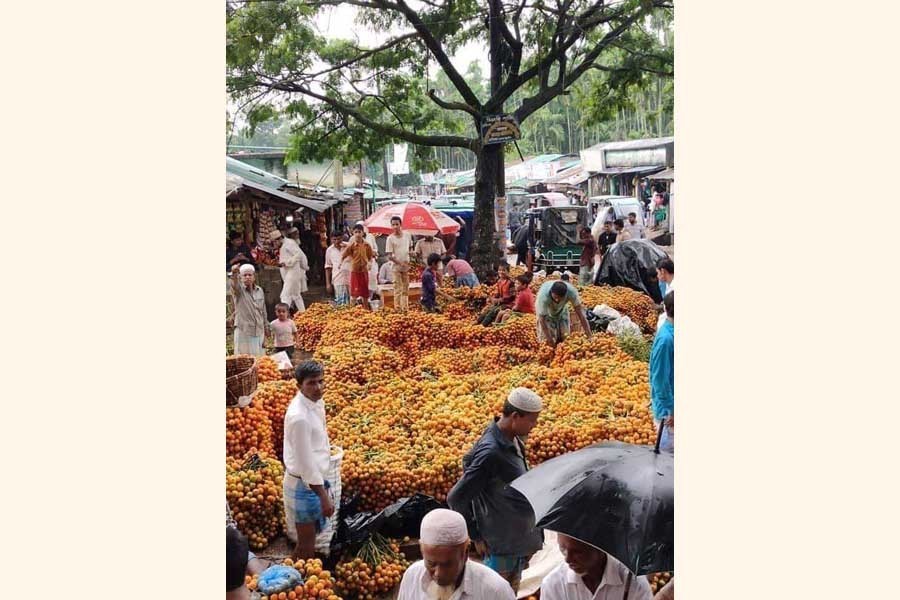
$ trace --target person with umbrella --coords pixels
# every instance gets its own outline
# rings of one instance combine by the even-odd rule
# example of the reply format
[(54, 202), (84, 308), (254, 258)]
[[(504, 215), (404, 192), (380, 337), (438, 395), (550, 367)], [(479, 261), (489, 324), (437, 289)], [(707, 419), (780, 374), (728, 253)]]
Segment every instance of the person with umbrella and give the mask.
[(636, 577), (619, 561), (601, 550), (565, 534), (558, 534), (557, 538), (559, 549), (565, 560), (541, 582), (541, 600), (625, 600), (652, 600), (652, 591), (646, 577)]
[(533, 554), (543, 546), (543, 531), (534, 527), (533, 512), (524, 499), (508, 488), (508, 484), (527, 472), (526, 450), (522, 437), (527, 436), (536, 424), (542, 407), (541, 397), (530, 389), (520, 387), (511, 390), (504, 405), (501, 417), (495, 418), (463, 460), (463, 476), (448, 493), (447, 502), (450, 508), (462, 514), (472, 526), (476, 546), (485, 556), (484, 564), (496, 571), (517, 591), (525, 565)]
[(399, 587), (397, 600), (448, 600), (452, 598), (513, 600), (515, 596), (507, 582), (494, 571), (476, 562), (468, 560), (468, 538), (466, 522), (462, 515), (451, 510), (439, 508), (428, 512), (422, 520), (420, 528), (420, 548), (423, 559), (412, 564), (404, 574)]

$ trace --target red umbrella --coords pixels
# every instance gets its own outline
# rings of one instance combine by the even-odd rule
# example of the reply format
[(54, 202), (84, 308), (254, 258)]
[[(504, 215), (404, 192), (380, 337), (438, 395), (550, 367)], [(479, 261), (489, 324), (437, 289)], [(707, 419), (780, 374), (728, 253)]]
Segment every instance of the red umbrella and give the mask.
[(440, 211), (416, 202), (409, 202), (383, 206), (365, 220), (364, 224), (371, 233), (386, 234), (394, 233), (390, 222), (392, 217), (400, 217), (403, 229), (413, 235), (433, 235), (437, 232), (444, 234), (457, 232), (460, 227), (459, 223)]

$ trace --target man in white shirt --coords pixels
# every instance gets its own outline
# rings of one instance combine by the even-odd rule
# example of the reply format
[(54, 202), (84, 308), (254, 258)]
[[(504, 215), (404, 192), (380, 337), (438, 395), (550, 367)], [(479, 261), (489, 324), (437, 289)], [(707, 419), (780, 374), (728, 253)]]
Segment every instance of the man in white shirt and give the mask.
[(565, 559), (565, 563), (561, 564), (541, 582), (541, 600), (622, 600), (628, 587), (628, 600), (652, 600), (652, 591), (645, 577), (634, 576), (622, 563), (601, 550), (563, 534), (558, 534), (558, 546)]
[(468, 547), (469, 541), (465, 519), (461, 514), (448, 509), (434, 509), (423, 517), (420, 534), (420, 548), (424, 559), (414, 563), (404, 574), (396, 600), (514, 600), (515, 596), (509, 584), (497, 573), (485, 566), (468, 560)]
[(342, 257), (342, 252), (345, 246), (342, 232), (334, 231), (331, 238), (333, 244), (327, 248), (325, 255), (325, 264), (326, 288), (329, 293), (333, 293), (337, 305), (344, 305), (349, 303), (349, 283), (350, 261)]
[(306, 285), (306, 272), (309, 268), (308, 259), (299, 244), (299, 230), (295, 228), (290, 228), (280, 244), (279, 253), (279, 263), (283, 284), (280, 300), (289, 306), (294, 305), (299, 313), (305, 311), (305, 306), (302, 294)]
[[(660, 283), (660, 290), (664, 297), (674, 290), (674, 262), (668, 258), (663, 258), (658, 261), (656, 266), (657, 272), (657, 278)], [(657, 331), (661, 328), (666, 319), (666, 315), (664, 311), (659, 315), (657, 326)]]
[(390, 261), (386, 261), (380, 268), (378, 272), (377, 278), (379, 284), (389, 284), (393, 283), (393, 266)]
[(388, 260), (393, 266), (394, 288), (394, 306), (401, 311), (408, 311), (408, 300), (411, 236), (402, 230), (402, 221), (400, 217), (396, 216), (391, 218), (391, 225), (393, 229), (393, 233), (387, 237), (385, 250)]
[(415, 254), (424, 262), (425, 262), (430, 254), (435, 253), (443, 257), (446, 253), (446, 248), (442, 240), (432, 235), (425, 236), (416, 243), (414, 249)]
[(637, 222), (637, 214), (631, 211), (628, 215), (628, 221), (625, 227), (631, 235), (631, 239), (645, 239), (647, 238), (645, 226), (641, 223)]
[(296, 543), (291, 555), (295, 560), (313, 558), (316, 534), (325, 527), (327, 519), (334, 515), (335, 507), (330, 491), (330, 483), (325, 479), (330, 467), (331, 449), (325, 421), (323, 368), (322, 364), (315, 361), (304, 361), (295, 368), (295, 377), (300, 390), (288, 406), (284, 420), (284, 440), (283, 452), (285, 468), (283, 484), (287, 536)]

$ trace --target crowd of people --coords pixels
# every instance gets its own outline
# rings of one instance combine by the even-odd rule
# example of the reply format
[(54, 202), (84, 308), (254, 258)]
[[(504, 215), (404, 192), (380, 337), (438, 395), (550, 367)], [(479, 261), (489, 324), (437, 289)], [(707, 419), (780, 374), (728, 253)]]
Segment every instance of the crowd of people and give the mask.
[[(405, 572), (399, 588), (399, 600), (457, 600), (488, 598), (515, 598), (524, 572), (534, 554), (544, 546), (543, 531), (534, 527), (532, 510), (520, 496), (510, 493), (509, 484), (528, 471), (526, 441), (544, 409), (542, 398), (527, 387), (510, 389), (502, 409), (463, 458), (463, 474), (448, 493), (446, 509), (433, 509), (422, 521), (419, 541), (422, 557)], [(408, 310), (409, 273), (415, 262), (423, 263), (421, 305), (426, 312), (440, 311), (440, 302), (452, 300), (441, 288), (447, 281), (456, 286), (478, 286), (479, 280), (469, 263), (449, 253), (444, 241), (432, 235), (414, 241), (398, 217), (391, 221), (393, 232), (385, 239), (384, 263), (378, 268), (378, 247), (361, 222), (354, 225), (349, 241), (342, 232), (333, 232), (324, 265), (326, 287), (336, 304), (358, 303), (370, 309), (380, 283), (393, 283), (396, 309)], [(294, 559), (314, 557), (317, 537), (337, 513), (332, 488), (331, 442), (326, 424), (324, 365), (307, 359), (294, 369), (298, 392), (289, 405), (284, 418), (284, 511)], [(275, 349), (293, 355), (293, 336), (297, 329), (290, 317), (292, 309), (302, 311), (308, 261), (297, 243), (296, 231), (273, 232), (271, 240), (278, 249), (284, 287), (274, 321), (267, 321), (264, 292), (256, 283), (256, 268), (247, 246), (232, 236), (226, 257), (235, 312), (235, 352), (259, 355), (267, 335), (274, 335)], [(555, 346), (571, 335), (570, 314), (574, 314), (583, 333), (590, 338), (591, 328), (578, 289), (566, 278), (545, 281), (533, 295), (531, 272), (512, 278), (505, 263), (497, 268), (495, 292), (477, 318), (484, 327), (504, 322), (516, 314), (535, 313), (538, 342)], [(637, 577), (612, 555), (572, 537), (559, 534), (556, 543), (565, 560), (540, 583), (542, 600), (650, 600), (654, 597), (646, 577)], [(663, 302), (649, 358), (650, 407), (654, 422), (661, 433), (659, 450), (674, 453), (674, 262), (666, 257), (655, 265)], [(628, 220), (605, 224), (597, 241), (584, 229), (579, 232), (583, 248), (581, 271), (585, 271), (614, 244), (624, 240), (646, 238), (646, 228), (631, 213)], [(228, 598), (251, 598), (242, 577), (263, 565), (249, 551), (243, 536), (228, 528)], [(670, 582), (654, 598), (674, 599), (674, 582)], [(479, 563), (468, 557), (472, 545), (483, 559)], [(579, 275), (579, 283), (590, 284), (590, 279)]]

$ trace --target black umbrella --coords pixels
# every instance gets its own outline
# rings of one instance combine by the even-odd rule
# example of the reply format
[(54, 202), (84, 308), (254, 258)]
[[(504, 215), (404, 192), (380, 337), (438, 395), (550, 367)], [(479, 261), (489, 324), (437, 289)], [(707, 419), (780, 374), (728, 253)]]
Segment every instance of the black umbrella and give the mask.
[(525, 496), (532, 506), (537, 526), (568, 535), (603, 550), (618, 559), (637, 575), (674, 570), (674, 523), (673, 454), (659, 453), (658, 447), (640, 446), (616, 442), (604, 442), (548, 460), (513, 481), (510, 485)]

